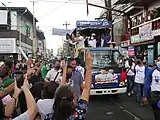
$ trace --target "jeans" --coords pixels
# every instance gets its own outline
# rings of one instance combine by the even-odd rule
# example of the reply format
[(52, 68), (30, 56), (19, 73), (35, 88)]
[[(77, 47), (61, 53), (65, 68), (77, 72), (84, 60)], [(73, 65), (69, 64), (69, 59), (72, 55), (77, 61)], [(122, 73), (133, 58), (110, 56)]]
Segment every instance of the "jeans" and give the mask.
[[(159, 91), (156, 91), (156, 93), (154, 95), (151, 95), (151, 93), (149, 94), (149, 100), (152, 107), (152, 109), (155, 117), (155, 120), (160, 120), (160, 108), (158, 108), (157, 103), (160, 100), (160, 92)], [(152, 96), (153, 96), (153, 97)], [(156, 98), (155, 97), (156, 97)]]
[(136, 89), (136, 93), (137, 101), (140, 103), (142, 103), (142, 99), (143, 93), (144, 84), (136, 83), (135, 84)]
[(134, 88), (135, 87), (134, 80), (135, 77), (133, 76), (128, 76), (127, 74), (127, 92), (130, 93)]
[(160, 108), (157, 107), (157, 104), (151, 104), (155, 118), (155, 120), (160, 120)]

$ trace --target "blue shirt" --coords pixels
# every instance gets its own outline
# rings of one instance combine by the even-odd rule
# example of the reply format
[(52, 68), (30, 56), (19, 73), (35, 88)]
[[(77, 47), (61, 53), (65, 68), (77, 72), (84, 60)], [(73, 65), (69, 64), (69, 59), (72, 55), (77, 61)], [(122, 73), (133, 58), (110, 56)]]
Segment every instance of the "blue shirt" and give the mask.
[[(152, 76), (155, 70), (157, 70), (157, 68), (154, 68), (150, 69), (147, 75), (147, 78), (144, 85), (143, 96), (146, 97), (148, 96), (148, 93), (151, 89), (151, 84), (154, 76)], [(158, 85), (158, 87), (159, 87), (159, 86)]]
[(81, 90), (80, 85), (84, 83), (82, 82), (84, 81), (81, 73), (77, 71), (74, 71), (72, 74), (71, 78), (73, 86), (72, 86), (74, 89), (78, 98), (80, 98), (81, 94)]

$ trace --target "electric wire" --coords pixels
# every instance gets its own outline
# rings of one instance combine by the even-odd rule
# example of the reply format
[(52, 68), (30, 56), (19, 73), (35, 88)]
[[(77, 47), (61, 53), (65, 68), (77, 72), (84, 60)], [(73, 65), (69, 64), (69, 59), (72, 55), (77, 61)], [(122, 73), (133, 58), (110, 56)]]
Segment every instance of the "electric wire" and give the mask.
[[(53, 0), (55, 1), (51, 0), (37, 0), (37, 2), (46, 2), (51, 3), (49, 2), (56, 3), (64, 3), (66, 2), (60, 1)], [(85, 4), (87, 3), (79, 0), (75, 1), (72, 0), (72, 1), (67, 2), (70, 4)], [(93, 1), (94, 4), (105, 4), (103, 2), (97, 1)]]
[[(47, 15), (54, 12), (64, 6), (64, 5), (69, 3), (70, 4), (85, 4), (87, 3), (80, 0), (69, 0), (65, 2), (56, 0), (35, 0), (38, 2), (51, 2), (58, 3), (62, 3), (62, 4), (56, 7), (52, 10), (49, 11), (38, 17), (39, 18), (45, 17)], [(99, 2), (100, 3), (94, 3), (97, 4), (105, 4), (101, 1), (103, 0), (99, 1)], [(94, 2), (98, 2), (98, 1), (92, 1)]]
[(45, 17), (47, 15), (54, 12), (66, 4), (70, 1), (72, 0), (69, 0), (60, 5), (56, 7), (52, 10), (51, 10), (48, 12), (47, 12), (44, 14), (38, 17), (39, 18)]

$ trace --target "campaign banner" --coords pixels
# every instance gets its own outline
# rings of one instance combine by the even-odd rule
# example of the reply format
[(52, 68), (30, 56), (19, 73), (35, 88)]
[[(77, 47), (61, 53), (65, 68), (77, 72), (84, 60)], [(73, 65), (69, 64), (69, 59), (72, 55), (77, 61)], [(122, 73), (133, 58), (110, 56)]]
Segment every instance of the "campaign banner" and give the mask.
[(143, 41), (152, 40), (154, 37), (152, 33), (152, 23), (148, 23), (150, 24), (143, 25), (142, 27), (139, 27), (139, 33), (140, 39), (141, 41), (139, 42)]
[(108, 21), (77, 21), (76, 23), (76, 27), (85, 28), (86, 27), (90, 27), (88, 28), (93, 27), (112, 27), (112, 22)]
[(71, 34), (73, 30), (68, 30), (55, 28), (52, 28), (52, 35), (66, 36), (67, 32), (69, 34)]

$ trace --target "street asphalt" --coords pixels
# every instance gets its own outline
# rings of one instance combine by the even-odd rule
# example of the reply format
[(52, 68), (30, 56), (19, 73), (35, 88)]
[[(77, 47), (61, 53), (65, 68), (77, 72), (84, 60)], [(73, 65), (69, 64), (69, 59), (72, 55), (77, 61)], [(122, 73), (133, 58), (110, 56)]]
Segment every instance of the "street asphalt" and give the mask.
[(89, 108), (87, 116), (87, 120), (154, 120), (154, 118), (151, 107), (149, 105), (145, 107), (141, 107), (136, 101), (135, 96), (129, 97), (124, 94), (122, 94), (118, 97), (108, 95), (106, 96), (92, 96), (90, 99)]

